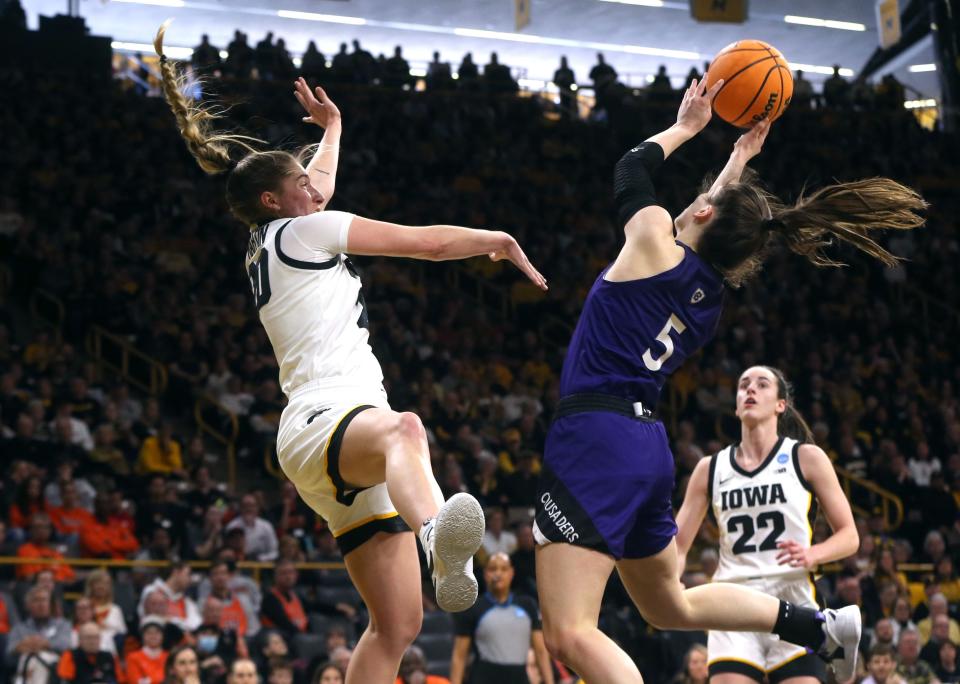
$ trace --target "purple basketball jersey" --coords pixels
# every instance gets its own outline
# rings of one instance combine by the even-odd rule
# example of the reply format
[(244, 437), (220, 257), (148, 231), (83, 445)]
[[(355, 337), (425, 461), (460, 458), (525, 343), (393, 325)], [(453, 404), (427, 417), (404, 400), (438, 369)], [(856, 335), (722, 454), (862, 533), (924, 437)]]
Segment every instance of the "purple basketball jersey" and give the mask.
[(561, 397), (577, 393), (603, 393), (641, 402), (650, 409), (655, 409), (661, 389), (669, 375), (714, 336), (721, 312), (723, 293), (723, 277), (685, 244), (678, 242), (686, 251), (683, 260), (672, 269), (648, 278), (613, 283), (604, 279), (608, 267), (597, 278), (587, 297), (564, 362), (560, 388)]

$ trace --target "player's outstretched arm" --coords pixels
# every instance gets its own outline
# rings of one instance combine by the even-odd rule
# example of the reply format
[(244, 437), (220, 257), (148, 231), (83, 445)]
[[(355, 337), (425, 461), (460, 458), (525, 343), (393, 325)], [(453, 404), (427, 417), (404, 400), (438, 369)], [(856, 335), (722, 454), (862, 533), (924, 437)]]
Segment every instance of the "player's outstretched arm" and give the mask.
[(406, 257), (435, 261), (456, 260), (485, 255), (495, 261), (505, 259), (510, 261), (541, 289), (547, 290), (546, 280), (532, 265), (514, 238), (503, 231), (492, 231), (445, 225), (412, 227), (358, 217), (354, 217), (350, 226), (346, 250), (349, 254)]
[(689, 479), (681, 507), (676, 517), (678, 532), (676, 537), (679, 574), (683, 574), (685, 567), (686, 557), (705, 517), (709, 503), (708, 498), (708, 482), (711, 457), (704, 457), (699, 461)]
[(322, 211), (334, 194), (342, 129), (341, 112), (320, 86), (311, 89), (304, 78), (300, 76), (294, 85), (294, 95), (308, 114), (302, 120), (306, 123), (314, 124), (324, 129), (324, 135), (306, 168), (312, 184), (320, 192), (324, 199), (318, 211)]
[(822, 508), (833, 534), (822, 542), (805, 548), (796, 539), (778, 542), (779, 553), (777, 558), (780, 564), (813, 570), (817, 565), (849, 557), (855, 553), (859, 546), (859, 537), (850, 505), (839, 483), (833, 464), (822, 449), (812, 444), (804, 444), (799, 447), (799, 461), (802, 474), (813, 490), (814, 495)]
[(747, 132), (740, 136), (736, 143), (726, 164), (708, 192), (710, 196), (725, 186), (739, 181), (747, 164), (751, 159), (759, 154), (772, 124), (767, 118), (755, 125)]

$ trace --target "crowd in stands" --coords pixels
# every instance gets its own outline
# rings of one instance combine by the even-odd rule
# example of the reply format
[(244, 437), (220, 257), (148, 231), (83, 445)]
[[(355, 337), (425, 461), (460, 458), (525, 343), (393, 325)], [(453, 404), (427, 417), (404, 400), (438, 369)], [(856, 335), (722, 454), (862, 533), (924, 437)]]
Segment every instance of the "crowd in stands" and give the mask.
[[(0, 72), (0, 88), (16, 107), (0, 107), (0, 240), (7, 305), (43, 289), (63, 301), (64, 317), (59, 332), (29, 325), (25, 308), (0, 310), (0, 554), (27, 562), (0, 566), (0, 679), (55, 673), (66, 681), (195, 682), (334, 684), (367, 617), (341, 569), (296, 569), (301, 561), (342, 561), (334, 539), (287, 483), (267, 478), (263, 468), (284, 403), (274, 358), (252, 305), (242, 265), (247, 229), (226, 214), (221, 178), (205, 178), (184, 149), (165, 103), (97, 74), (33, 73), (26, 67)], [(542, 296), (509, 269), (484, 260), (442, 265), (360, 258), (374, 347), (394, 409), (416, 411), (427, 428), (435, 470), (445, 495), (471, 491), (490, 512), (480, 562), (502, 551), (512, 559), (515, 593), (536, 596), (530, 519), (545, 434), (556, 402), (562, 354), (586, 291), (617, 250), (610, 172), (621, 152), (672, 122), (679, 96), (662, 73), (640, 96), (618, 83), (615, 69), (602, 59), (591, 73), (598, 99), (590, 118), (556, 117), (548, 100), (515, 96), (506, 66), (493, 85), (466, 90), (463, 64), (455, 88), (428, 85), (454, 82), (449, 66), (430, 69), (427, 92), (398, 91), (410, 78), (401, 53), (379, 62), (355, 44), (332, 59), (304, 56), (303, 73), (322, 82), (345, 116), (340, 168), (332, 208), (413, 225), (445, 223), (508, 229), (547, 276), (552, 289)], [(777, 254), (756, 281), (730, 294), (717, 339), (673, 377), (663, 405), (677, 459), (677, 502), (696, 461), (738, 437), (730, 412), (738, 373), (755, 362), (778, 366), (796, 383), (797, 405), (836, 464), (899, 495), (907, 515), (898, 530), (887, 530), (879, 500), (857, 489), (861, 551), (818, 583), (826, 602), (860, 604), (867, 624), (863, 646), (870, 682), (960, 682), (957, 672), (960, 528), (960, 365), (957, 354), (958, 163), (957, 139), (924, 129), (890, 97), (891, 82), (875, 92), (836, 76), (821, 95), (801, 96), (774, 129), (755, 167), (784, 199), (833, 180), (884, 174), (918, 187), (931, 203), (927, 229), (886, 240), (907, 261), (888, 272), (844, 252), (849, 268), (816, 271), (788, 254)], [(292, 148), (314, 141), (287, 82), (295, 74), (281, 41), (268, 36), (253, 48), (238, 34), (223, 64), (213, 46), (194, 51), (195, 66), (225, 76), (204, 86), (233, 106), (231, 116), (253, 134)], [(601, 615), (601, 625), (637, 659), (648, 681), (704, 681), (700, 634), (661, 633), (644, 623), (614, 579)], [(169, 367), (169, 384), (162, 396), (147, 396), (100, 369), (84, 351), (86, 336), (94, 324), (125, 338)], [(717, 123), (674, 155), (657, 178), (661, 200), (674, 213), (690, 202), (703, 175), (720, 167), (737, 133)], [(201, 392), (240, 418), (238, 485), (222, 483), (224, 455), (194, 430), (193, 402)], [(717, 560), (709, 525), (701, 533), (698, 570), (685, 578), (689, 586), (707, 580)], [(173, 562), (107, 571), (57, 561), (76, 558)], [(406, 672), (444, 671), (450, 654), (410, 652)], [(243, 560), (275, 564), (261, 576), (236, 567)], [(901, 572), (906, 563), (930, 564), (922, 575)]]

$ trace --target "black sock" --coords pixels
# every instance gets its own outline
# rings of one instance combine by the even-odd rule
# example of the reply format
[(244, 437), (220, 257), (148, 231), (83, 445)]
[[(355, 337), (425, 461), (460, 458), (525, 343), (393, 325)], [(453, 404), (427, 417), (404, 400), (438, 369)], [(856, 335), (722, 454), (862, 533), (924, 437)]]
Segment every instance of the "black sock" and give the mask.
[(825, 639), (823, 627), (825, 619), (820, 611), (809, 608), (797, 606), (781, 600), (777, 620), (772, 631), (786, 641), (818, 651)]

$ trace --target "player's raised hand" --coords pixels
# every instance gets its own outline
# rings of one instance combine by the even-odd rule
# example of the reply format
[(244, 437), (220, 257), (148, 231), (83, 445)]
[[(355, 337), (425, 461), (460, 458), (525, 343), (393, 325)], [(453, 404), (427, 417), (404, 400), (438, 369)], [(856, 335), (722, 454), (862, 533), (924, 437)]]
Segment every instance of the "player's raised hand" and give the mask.
[(760, 153), (760, 152), (772, 125), (769, 119), (764, 119), (756, 124), (745, 133), (741, 135), (734, 145), (734, 153), (744, 162), (748, 161)]
[(304, 77), (299, 77), (294, 84), (295, 89), (294, 94), (297, 99), (308, 115), (302, 118), (303, 122), (317, 125), (325, 129), (334, 123), (338, 123), (341, 118), (341, 114), (334, 102), (330, 99), (322, 88), (318, 86), (311, 90)]
[(505, 259), (510, 261), (519, 269), (536, 285), (543, 290), (548, 290), (547, 281), (531, 263), (519, 245), (514, 238), (510, 237), (509, 242), (505, 248), (500, 250), (489, 253), (490, 260), (497, 261)]
[(693, 79), (684, 94), (678, 113), (677, 124), (686, 128), (695, 133), (701, 131), (709, 122), (712, 116), (712, 102), (724, 83), (723, 79), (718, 80), (708, 91), (706, 87), (706, 80)]

